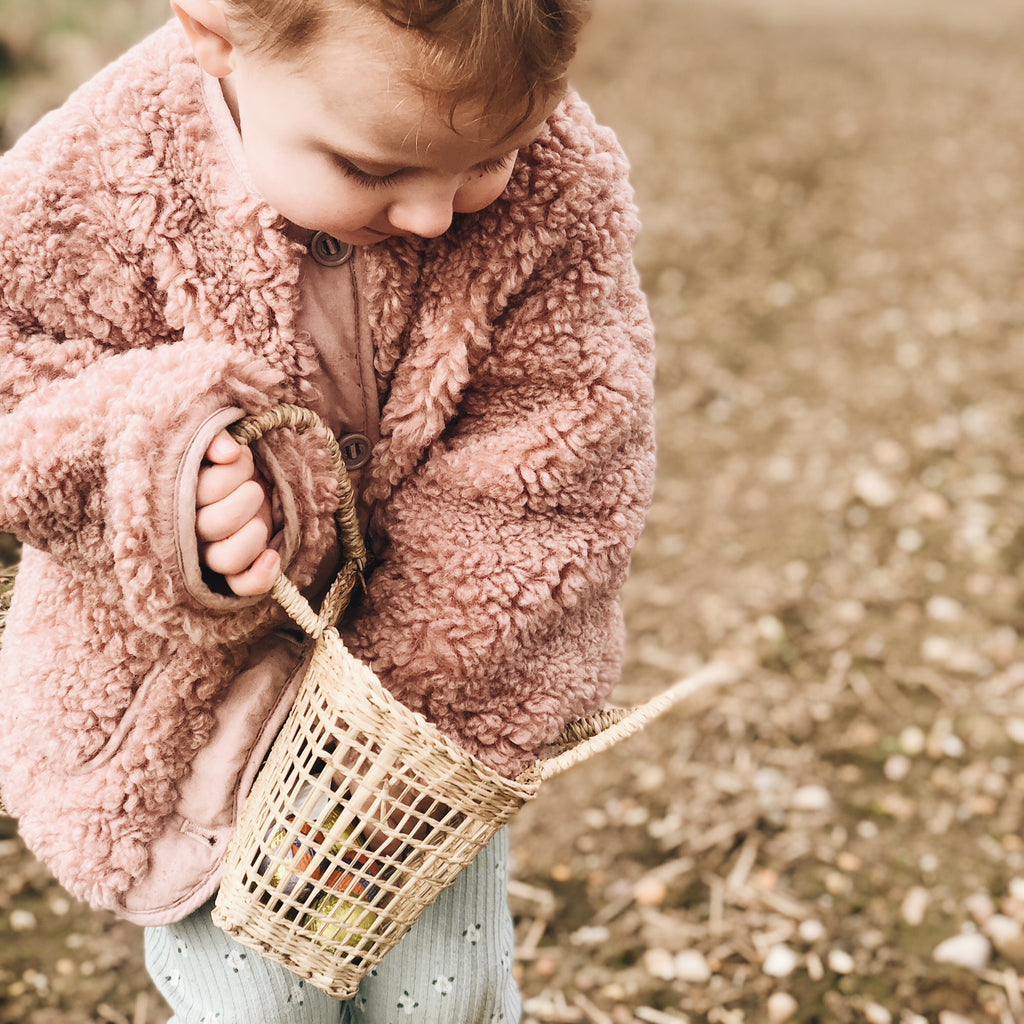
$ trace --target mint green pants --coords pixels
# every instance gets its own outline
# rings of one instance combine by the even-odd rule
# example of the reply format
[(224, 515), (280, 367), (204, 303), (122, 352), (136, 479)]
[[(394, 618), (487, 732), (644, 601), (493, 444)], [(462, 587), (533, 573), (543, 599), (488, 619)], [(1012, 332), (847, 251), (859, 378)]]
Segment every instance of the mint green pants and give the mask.
[(513, 927), (508, 905), (509, 854), (507, 829), (496, 838), (422, 916), (362, 984), (354, 998), (340, 1003), (276, 964), (235, 942), (211, 922), (212, 902), (177, 924), (145, 929), (146, 967), (174, 1013), (171, 1024), (499, 1024), (517, 1024), (521, 1016), (520, 996), (512, 975)]

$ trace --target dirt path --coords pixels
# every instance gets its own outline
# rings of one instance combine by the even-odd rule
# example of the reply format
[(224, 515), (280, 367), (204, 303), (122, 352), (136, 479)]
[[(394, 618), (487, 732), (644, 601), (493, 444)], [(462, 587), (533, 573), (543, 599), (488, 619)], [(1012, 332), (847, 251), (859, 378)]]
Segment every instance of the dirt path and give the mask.
[[(963, 1024), (1024, 1022), (1024, 840), (1020, 837), (1024, 767), (1024, 570), (1024, 408), (1024, 194), (1024, 78), (1020, 58), (1024, 11), (1017, 0), (603, 0), (576, 81), (631, 154), (646, 229), (637, 253), (659, 328), (660, 478), (658, 497), (627, 594), (633, 644), (620, 700), (639, 701), (711, 657), (739, 666), (741, 683), (671, 714), (638, 740), (558, 782), (516, 822), (520, 968), (530, 1021), (540, 1024), (756, 1024), (767, 1021)], [(9, 837), (0, 842), (0, 1022), (164, 1021), (140, 965), (138, 931), (72, 905)]]

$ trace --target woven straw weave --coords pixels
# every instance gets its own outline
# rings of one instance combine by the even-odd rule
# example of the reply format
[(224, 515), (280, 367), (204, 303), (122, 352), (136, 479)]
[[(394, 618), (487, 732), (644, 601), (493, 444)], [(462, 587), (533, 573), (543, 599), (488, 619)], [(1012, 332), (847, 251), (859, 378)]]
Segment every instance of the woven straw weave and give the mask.
[[(635, 732), (671, 704), (703, 687), (730, 680), (733, 670), (715, 664), (634, 710), (610, 709), (568, 727), (548, 758), (515, 780), (498, 775), (390, 695), (368, 667), (349, 653), (334, 626), (364, 559), (346, 475), (338, 459), (343, 496), (339, 528), (348, 562), (318, 615), (287, 579), (279, 578), (272, 595), (313, 639), (312, 658), (294, 705), (250, 793), (228, 853), (213, 921), (244, 945), (257, 950), (336, 998), (352, 997), (362, 979), (400, 939), (419, 916), (549, 778)], [(270, 424), (323, 429), (328, 445), (334, 438), (305, 411), (279, 406)], [(251, 441), (269, 427), (259, 419), (235, 435)]]
[[(17, 570), (16, 566), (0, 568), (0, 646), (2, 646), (2, 637), (7, 615), (12, 597)], [(7, 812), (3, 801), (2, 794), (0, 794), (0, 816), (5, 816)]]
[(2, 635), (11, 601), (17, 572), (17, 566), (0, 567), (0, 645), (2, 645)]

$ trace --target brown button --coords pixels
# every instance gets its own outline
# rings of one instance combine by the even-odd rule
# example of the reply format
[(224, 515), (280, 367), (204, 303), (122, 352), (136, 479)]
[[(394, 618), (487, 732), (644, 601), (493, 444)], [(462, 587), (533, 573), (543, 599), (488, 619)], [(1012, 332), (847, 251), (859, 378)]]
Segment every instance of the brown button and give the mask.
[(354, 246), (342, 242), (325, 232), (321, 231), (315, 234), (309, 244), (309, 251), (315, 261), (325, 267), (339, 267), (352, 258)]
[(343, 436), (339, 439), (339, 446), (346, 469), (351, 470), (359, 469), (368, 462), (372, 451), (372, 446), (369, 440), (364, 434), (351, 433)]

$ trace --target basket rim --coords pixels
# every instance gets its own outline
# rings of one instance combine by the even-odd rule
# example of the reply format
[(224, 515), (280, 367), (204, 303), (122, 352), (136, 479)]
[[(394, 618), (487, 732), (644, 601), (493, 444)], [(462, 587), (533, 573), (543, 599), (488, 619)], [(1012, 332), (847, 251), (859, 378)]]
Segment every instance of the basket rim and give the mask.
[(539, 759), (516, 776), (508, 776), (502, 774), (444, 732), (421, 712), (408, 706), (391, 692), (378, 677), (370, 665), (352, 654), (336, 626), (326, 628), (314, 642), (314, 649), (310, 664), (315, 661), (320, 651), (326, 650), (328, 644), (336, 645), (346, 659), (350, 660), (362, 682), (386, 705), (388, 712), (407, 722), (430, 744), (441, 751), (455, 764), (471, 768), (483, 777), (483, 781), (501, 788), (525, 799), (533, 798), (541, 782), (540, 771), (544, 759)]

